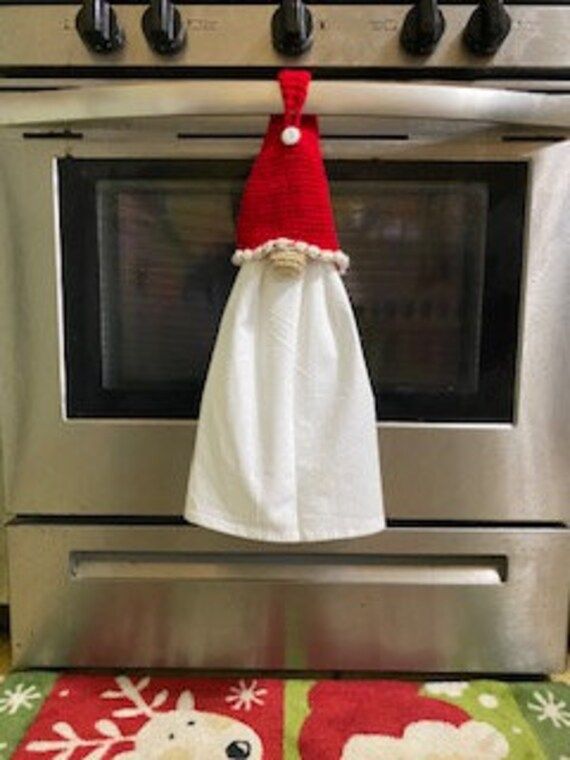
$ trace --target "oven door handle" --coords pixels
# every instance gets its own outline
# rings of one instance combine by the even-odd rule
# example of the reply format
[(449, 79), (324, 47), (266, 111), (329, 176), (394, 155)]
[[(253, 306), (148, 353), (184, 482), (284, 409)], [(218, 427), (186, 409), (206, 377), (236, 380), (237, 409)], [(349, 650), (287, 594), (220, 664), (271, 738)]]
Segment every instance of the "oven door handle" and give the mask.
[[(37, 93), (0, 95), (0, 126), (23, 126), (84, 123), (139, 118), (183, 116), (252, 116), (280, 112), (282, 107), (278, 85), (271, 81), (195, 81), (188, 82), (169, 82), (104, 86), (91, 86)], [(558, 128), (570, 128), (570, 95), (542, 94), (479, 87), (423, 84), (360, 82), (317, 81), (312, 84), (305, 112), (321, 116), (347, 116), (426, 120), (442, 120), (493, 123)]]

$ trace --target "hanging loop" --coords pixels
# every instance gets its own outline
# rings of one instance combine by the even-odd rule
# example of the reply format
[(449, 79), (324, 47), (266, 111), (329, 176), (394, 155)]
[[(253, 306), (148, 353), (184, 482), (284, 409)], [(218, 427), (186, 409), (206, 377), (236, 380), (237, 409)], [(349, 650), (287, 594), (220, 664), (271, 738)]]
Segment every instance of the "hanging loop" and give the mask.
[(311, 73), (305, 70), (288, 69), (280, 71), (278, 77), (283, 101), (284, 111), (283, 115), (284, 127), (281, 133), (281, 139), (284, 145), (291, 146), (298, 144), (301, 138), (301, 124), (302, 110), (306, 100), (311, 79)]

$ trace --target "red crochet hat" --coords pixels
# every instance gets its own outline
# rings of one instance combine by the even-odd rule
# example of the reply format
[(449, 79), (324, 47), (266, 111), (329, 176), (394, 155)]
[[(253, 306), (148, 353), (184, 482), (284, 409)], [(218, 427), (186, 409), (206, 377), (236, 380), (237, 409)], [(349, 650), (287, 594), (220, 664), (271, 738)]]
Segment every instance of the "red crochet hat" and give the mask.
[(261, 151), (255, 162), (245, 187), (237, 225), (237, 249), (232, 259), (233, 263), (239, 265), (247, 261), (270, 257), (277, 265), (292, 271), (299, 271), (307, 258), (335, 263), (342, 273), (348, 268), (349, 259), (339, 248), (331, 204), (328, 184), (320, 149), (317, 119), (313, 116), (303, 116), (302, 111), (311, 77), (310, 73), (302, 70), (284, 70), (278, 76), (284, 103), (284, 114), (271, 117)]

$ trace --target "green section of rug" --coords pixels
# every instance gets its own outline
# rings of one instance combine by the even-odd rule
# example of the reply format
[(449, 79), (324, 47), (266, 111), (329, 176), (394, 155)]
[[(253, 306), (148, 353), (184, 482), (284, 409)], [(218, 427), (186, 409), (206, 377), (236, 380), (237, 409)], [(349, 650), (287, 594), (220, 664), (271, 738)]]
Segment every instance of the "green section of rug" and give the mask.
[[(449, 684), (435, 682), (423, 687), (422, 692), (437, 696), (461, 707), (476, 720), (492, 725), (509, 741), (509, 752), (506, 756), (507, 760), (529, 760), (551, 758), (560, 759), (558, 740), (561, 726), (557, 727), (541, 720), (539, 715), (530, 716), (523, 714), (527, 704), (531, 704), (535, 694), (551, 691), (551, 684), (532, 683), (528, 684), (507, 683), (495, 681), (481, 680), (469, 682), (456, 682)], [(558, 691), (564, 694), (563, 702), (570, 704), (570, 690), (565, 687)], [(566, 728), (566, 742), (570, 742), (570, 727)]]
[(202, 678), (32, 673), (13, 673), (0, 683), (0, 760), (102, 760), (115, 757), (119, 760), (223, 760), (228, 757), (255, 760), (570, 760), (570, 685), (548, 682), (501, 682), (492, 680), (412, 682), (377, 680), (282, 680), (258, 678)]
[(33, 722), (54, 684), (57, 678), (55, 674), (47, 673), (17, 673), (0, 678), (0, 760), (5, 760), (11, 756), (28, 728)]

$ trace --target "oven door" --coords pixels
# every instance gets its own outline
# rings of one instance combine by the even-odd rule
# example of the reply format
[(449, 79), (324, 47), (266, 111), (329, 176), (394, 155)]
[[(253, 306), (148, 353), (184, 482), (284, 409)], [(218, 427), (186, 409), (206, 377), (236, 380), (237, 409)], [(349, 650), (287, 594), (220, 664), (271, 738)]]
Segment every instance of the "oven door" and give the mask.
[[(107, 125), (76, 125), (68, 132), (31, 128), (7, 132), (1, 158), (0, 236), (7, 252), (3, 320), (8, 327), (3, 364), (3, 436), (8, 506), (16, 514), (181, 516), (201, 393), (219, 319), (235, 274), (231, 264), (234, 222), (243, 183), (258, 146), (264, 120), (230, 119), (205, 127), (173, 118), (146, 132), (143, 121), (113, 120)], [(569, 347), (564, 325), (570, 270), (567, 256), (570, 146), (494, 131), (416, 140), (401, 134), (386, 139), (384, 123), (370, 118), (365, 125), (324, 119), (324, 146), (340, 237), (354, 264), (345, 281), (353, 303), (376, 396), (387, 511), (391, 520), (567, 522), (570, 487), (564, 455), (570, 446)]]

